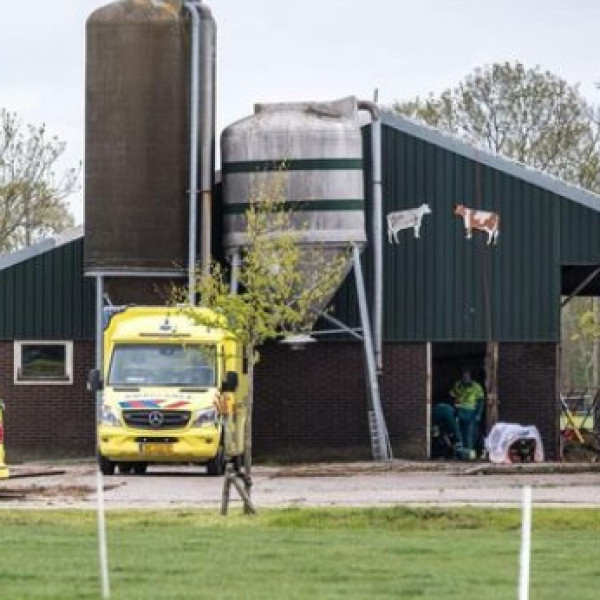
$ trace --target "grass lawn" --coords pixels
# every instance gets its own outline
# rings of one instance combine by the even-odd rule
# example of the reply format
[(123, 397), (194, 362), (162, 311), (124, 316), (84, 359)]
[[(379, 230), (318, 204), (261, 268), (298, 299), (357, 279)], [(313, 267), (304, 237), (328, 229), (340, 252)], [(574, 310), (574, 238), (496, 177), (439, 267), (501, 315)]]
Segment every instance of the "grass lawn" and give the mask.
[[(125, 600), (182, 599), (256, 600), (335, 599), (343, 600), (388, 599), (503, 600), (517, 597), (520, 525), (519, 511), (510, 509), (446, 509), (397, 507), (374, 509), (310, 509), (264, 510), (255, 518), (233, 514), (225, 519), (208, 511), (125, 511), (107, 513), (112, 598)], [(95, 514), (83, 511), (0, 511), (0, 600), (52, 599), (63, 600), (99, 598)], [(531, 576), (533, 600), (596, 600), (600, 594), (600, 510), (538, 509), (534, 509)]]

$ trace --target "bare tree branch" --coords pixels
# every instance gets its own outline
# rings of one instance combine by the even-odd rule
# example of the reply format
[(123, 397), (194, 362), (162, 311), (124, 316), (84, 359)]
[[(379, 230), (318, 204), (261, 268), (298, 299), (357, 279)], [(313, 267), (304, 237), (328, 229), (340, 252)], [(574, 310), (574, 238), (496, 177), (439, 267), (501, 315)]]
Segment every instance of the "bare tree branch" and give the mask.
[(57, 178), (55, 171), (67, 145), (56, 137), (49, 137), (44, 126), (22, 125), (15, 114), (0, 108), (0, 253), (6, 253), (32, 243), (44, 236), (61, 231), (73, 224), (73, 219), (69, 212), (66, 198), (77, 189), (81, 167), (66, 169)]

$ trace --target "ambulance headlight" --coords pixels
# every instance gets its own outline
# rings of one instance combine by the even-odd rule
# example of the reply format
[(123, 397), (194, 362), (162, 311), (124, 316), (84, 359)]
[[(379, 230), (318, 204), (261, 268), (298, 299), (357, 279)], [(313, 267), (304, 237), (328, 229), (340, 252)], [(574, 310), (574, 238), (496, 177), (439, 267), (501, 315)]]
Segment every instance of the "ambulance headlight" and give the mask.
[(218, 420), (218, 414), (216, 408), (210, 408), (198, 412), (192, 424), (192, 427), (201, 427), (207, 425), (215, 425)]
[(104, 405), (102, 408), (102, 412), (100, 418), (100, 424), (107, 426), (112, 426), (117, 427), (121, 426), (121, 422), (117, 416), (114, 413), (110, 407)]

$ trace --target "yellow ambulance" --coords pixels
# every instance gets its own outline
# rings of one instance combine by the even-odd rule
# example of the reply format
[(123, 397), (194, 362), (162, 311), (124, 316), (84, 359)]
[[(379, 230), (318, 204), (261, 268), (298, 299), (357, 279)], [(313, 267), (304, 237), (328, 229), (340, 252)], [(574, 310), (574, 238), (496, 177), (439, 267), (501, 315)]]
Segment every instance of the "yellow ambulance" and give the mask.
[(245, 409), (248, 384), (243, 349), (225, 329), (213, 326), (219, 320), (207, 309), (195, 307), (193, 314), (212, 325), (203, 325), (180, 309), (164, 307), (129, 307), (110, 311), (107, 316), (103, 340), (103, 373), (94, 370), (90, 373), (89, 388), (102, 394), (98, 420), (98, 466), (105, 475), (114, 475), (116, 467), (122, 473), (144, 474), (149, 464), (189, 463), (205, 465), (209, 475), (222, 475), (227, 458), (240, 461), (244, 450)]

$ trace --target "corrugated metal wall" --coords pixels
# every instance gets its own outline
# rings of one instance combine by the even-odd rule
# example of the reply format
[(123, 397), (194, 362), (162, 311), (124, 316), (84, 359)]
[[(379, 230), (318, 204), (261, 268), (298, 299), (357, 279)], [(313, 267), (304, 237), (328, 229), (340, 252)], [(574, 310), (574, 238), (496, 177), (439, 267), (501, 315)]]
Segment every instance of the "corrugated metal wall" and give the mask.
[[(384, 341), (557, 341), (560, 336), (560, 293), (561, 263), (600, 257), (599, 215), (594, 211), (539, 187), (388, 126), (383, 125), (383, 185), (384, 213), (416, 207), (425, 202), (430, 205), (433, 214), (423, 217), (420, 240), (414, 238), (412, 229), (400, 232), (400, 244), (389, 244), (384, 232)], [(498, 212), (501, 218), (498, 246), (486, 246), (487, 234), (475, 231), (471, 240), (466, 239), (462, 218), (452, 214), (457, 202), (473, 208)], [(337, 295), (334, 313), (352, 326), (358, 324), (353, 280), (346, 283)], [(363, 259), (369, 275), (372, 256), (372, 243), (365, 251)], [(367, 199), (367, 211), (371, 205), (370, 192)]]
[(93, 279), (83, 277), (83, 239), (78, 239), (23, 261), (0, 271), (0, 339), (8, 340), (17, 339), (64, 339), (71, 340), (94, 339), (95, 285)]
[(566, 265), (575, 264), (596, 264), (600, 262), (600, 213), (562, 198), (560, 204), (561, 240), (561, 262)]

